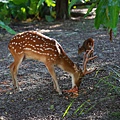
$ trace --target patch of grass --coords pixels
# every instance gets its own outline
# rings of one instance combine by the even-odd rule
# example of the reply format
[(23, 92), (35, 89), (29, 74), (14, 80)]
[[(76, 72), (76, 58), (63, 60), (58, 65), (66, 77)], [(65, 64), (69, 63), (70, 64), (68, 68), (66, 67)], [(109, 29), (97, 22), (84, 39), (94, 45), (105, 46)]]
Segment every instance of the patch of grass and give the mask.
[[(109, 71), (109, 75), (106, 76), (99, 79), (99, 80), (95, 86), (95, 88), (98, 88), (99, 90), (99, 86), (105, 87), (104, 88), (107, 92), (106, 91), (106, 96), (102, 97), (104, 98), (99, 98), (98, 100), (94, 100), (94, 97), (90, 98), (89, 98), (80, 104), (73, 113), (72, 116), (78, 116), (84, 115), (88, 113), (96, 107), (97, 105), (102, 103), (108, 100), (115, 100), (116, 96), (120, 96), (120, 76), (119, 69), (120, 69), (117, 65), (117, 67), (113, 69), (113, 68), (110, 67), (108, 68), (110, 72)], [(68, 106), (63, 114), (63, 118), (66, 117), (70, 117), (71, 115), (68, 114), (73, 104), (77, 99), (74, 99)], [(120, 116), (120, 112), (114, 112), (110, 115), (116, 117)], [(95, 89), (94, 94), (97, 94), (97, 89)], [(107, 89), (109, 90), (106, 90)]]
[(113, 112), (109, 114), (109, 119), (118, 120), (120, 120), (120, 112)]
[(54, 111), (55, 109), (54, 105), (52, 105), (54, 104), (50, 105), (50, 110)]
[(72, 105), (74, 101), (72, 101), (68, 106), (64, 113), (62, 117), (64, 118), (68, 113), (70, 108), (71, 108)]
[(100, 82), (101, 83), (107, 86), (108, 89), (109, 87), (109, 92), (114, 92), (118, 95), (120, 95), (120, 74), (119, 70), (120, 72), (120, 67), (116, 66), (115, 66), (114, 70), (112, 67), (108, 67), (108, 71), (109, 69), (110, 71), (109, 75), (102, 78), (100, 78), (100, 79), (96, 85), (95, 86), (95, 87), (99, 86)]
[(113, 112), (112, 111), (111, 116), (114, 116), (120, 118), (120, 111), (118, 112)]

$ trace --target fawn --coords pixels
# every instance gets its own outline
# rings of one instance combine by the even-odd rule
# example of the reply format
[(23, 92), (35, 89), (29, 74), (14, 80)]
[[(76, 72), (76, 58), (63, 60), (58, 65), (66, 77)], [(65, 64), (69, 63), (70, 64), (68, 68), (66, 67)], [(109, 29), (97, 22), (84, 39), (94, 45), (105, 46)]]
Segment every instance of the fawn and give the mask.
[[(88, 50), (91, 50), (91, 48), (94, 49), (94, 40), (92, 38), (88, 38), (88, 39), (84, 41), (81, 47), (80, 48), (80, 43), (78, 46), (78, 54), (82, 54), (80, 53), (85, 52)], [(93, 52), (91, 52), (90, 56), (93, 56)]]
[(14, 62), (10, 65), (10, 69), (13, 83), (14, 89), (20, 90), (19, 89), (19, 88), (17, 80), (17, 75), (19, 67), (21, 63), (24, 59), (32, 59), (37, 60), (44, 63), (53, 79), (54, 87), (56, 91), (60, 94), (62, 94), (62, 93), (59, 87), (54, 68), (55, 65), (67, 72), (72, 76), (72, 87), (76, 86), (79, 87), (83, 76), (90, 73), (94, 71), (95, 70), (89, 71), (87, 71), (86, 66), (88, 61), (93, 59), (97, 57), (98, 56), (94, 56), (90, 58), (86, 57), (94, 50), (91, 50), (85, 54), (84, 70), (81, 69), (76, 66), (70, 59), (66, 54), (65, 52), (59, 43), (54, 39), (46, 36), (36, 31), (25, 31), (27, 32), (23, 32), (16, 35), (11, 39), (9, 43), (8, 48), (12, 55), (14, 59)]

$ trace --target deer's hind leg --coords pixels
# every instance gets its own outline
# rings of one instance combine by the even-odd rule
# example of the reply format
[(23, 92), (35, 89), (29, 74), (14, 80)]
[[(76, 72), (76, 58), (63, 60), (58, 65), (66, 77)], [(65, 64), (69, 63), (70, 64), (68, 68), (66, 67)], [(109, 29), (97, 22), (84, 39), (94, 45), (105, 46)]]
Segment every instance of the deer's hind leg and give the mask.
[(24, 56), (24, 54), (20, 55), (19, 56), (17, 55), (12, 57), (14, 57), (14, 61), (10, 66), (10, 70), (12, 78), (13, 84), (15, 90), (19, 90), (18, 81), (17, 80), (17, 76), (18, 70), (20, 65), (23, 60)]

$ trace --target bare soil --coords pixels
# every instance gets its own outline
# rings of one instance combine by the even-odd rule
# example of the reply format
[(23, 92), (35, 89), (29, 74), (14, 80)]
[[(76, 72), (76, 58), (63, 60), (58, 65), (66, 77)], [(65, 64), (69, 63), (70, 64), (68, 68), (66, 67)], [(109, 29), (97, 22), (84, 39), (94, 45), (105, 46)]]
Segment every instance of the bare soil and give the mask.
[[(21, 90), (21, 92), (14, 93), (11, 91), (12, 85), (12, 81), (9, 68), (8, 66), (13, 62), (13, 57), (9, 56), (9, 52), (7, 47), (10, 40), (13, 36), (2, 29), (0, 29), (0, 120), (120, 120), (120, 78), (116, 79), (112, 77), (114, 74), (111, 69), (117, 70), (120, 74), (120, 37), (119, 30), (120, 24), (118, 27), (118, 33), (116, 39), (114, 36), (112, 42), (110, 42), (108, 33), (105, 28), (101, 28), (97, 31), (94, 27), (94, 19), (85, 19), (81, 18), (75, 21), (71, 20), (63, 21), (58, 21), (50, 23), (46, 22), (41, 22), (35, 21), (31, 23), (14, 23), (10, 25), (15, 31), (20, 32), (31, 30), (36, 30), (48, 36), (56, 39), (62, 46), (71, 60), (78, 64), (82, 67), (83, 54), (79, 55), (77, 52), (78, 48), (78, 44), (82, 44), (84, 40), (90, 37), (95, 40), (95, 49), (94, 53), (99, 57), (92, 62), (88, 62), (88, 68), (92, 68), (97, 67), (97, 70), (95, 72), (85, 76), (83, 79), (79, 89), (79, 94), (78, 98), (72, 98), (65, 94), (59, 96), (57, 92), (53, 88), (52, 79), (44, 65), (44, 64), (37, 61), (31, 60), (27, 60), (22, 63), (20, 67), (18, 75), (18, 79)], [(70, 75), (58, 68), (56, 68), (56, 72), (59, 83), (61, 90), (67, 90), (71, 88), (71, 79)], [(66, 110), (70, 104), (72, 104), (68, 111)], [(63, 114), (66, 112), (67, 113), (63, 119)]]

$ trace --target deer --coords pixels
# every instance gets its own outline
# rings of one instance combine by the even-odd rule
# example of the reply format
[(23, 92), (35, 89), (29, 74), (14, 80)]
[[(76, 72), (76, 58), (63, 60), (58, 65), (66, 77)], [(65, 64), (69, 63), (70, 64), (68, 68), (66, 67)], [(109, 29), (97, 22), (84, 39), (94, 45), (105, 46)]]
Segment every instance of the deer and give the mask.
[(84, 68), (83, 70), (80, 68), (74, 63), (72, 61), (67, 55), (62, 47), (56, 40), (45, 35), (36, 31), (24, 31), (26, 32), (19, 33), (14, 36), (10, 41), (8, 45), (8, 48), (10, 52), (14, 59), (13, 63), (11, 64), (9, 68), (10, 68), (14, 90), (19, 90), (19, 87), (17, 79), (17, 74), (21, 63), (26, 59), (30, 59), (37, 60), (44, 63), (53, 80), (54, 89), (61, 95), (62, 93), (58, 84), (57, 78), (55, 73), (54, 66), (56, 66), (67, 72), (71, 75), (72, 79), (72, 88), (76, 87), (75, 86), (79, 87), (82, 79), (85, 75), (90, 73), (94, 71), (96, 69), (89, 71), (87, 71), (86, 66), (88, 61), (96, 58), (97, 56), (90, 57), (90, 58), (88, 57), (91, 52), (93, 52), (93, 49), (88, 51), (85, 55), (84, 58)]
[[(87, 52), (85, 51), (92, 49), (90, 48), (94, 49), (94, 40), (91, 38), (89, 38), (83, 42), (82, 46), (81, 47), (79, 43), (78, 48), (78, 54), (81, 54), (83, 52)], [(93, 56), (93, 53), (91, 51), (90, 56)]]

